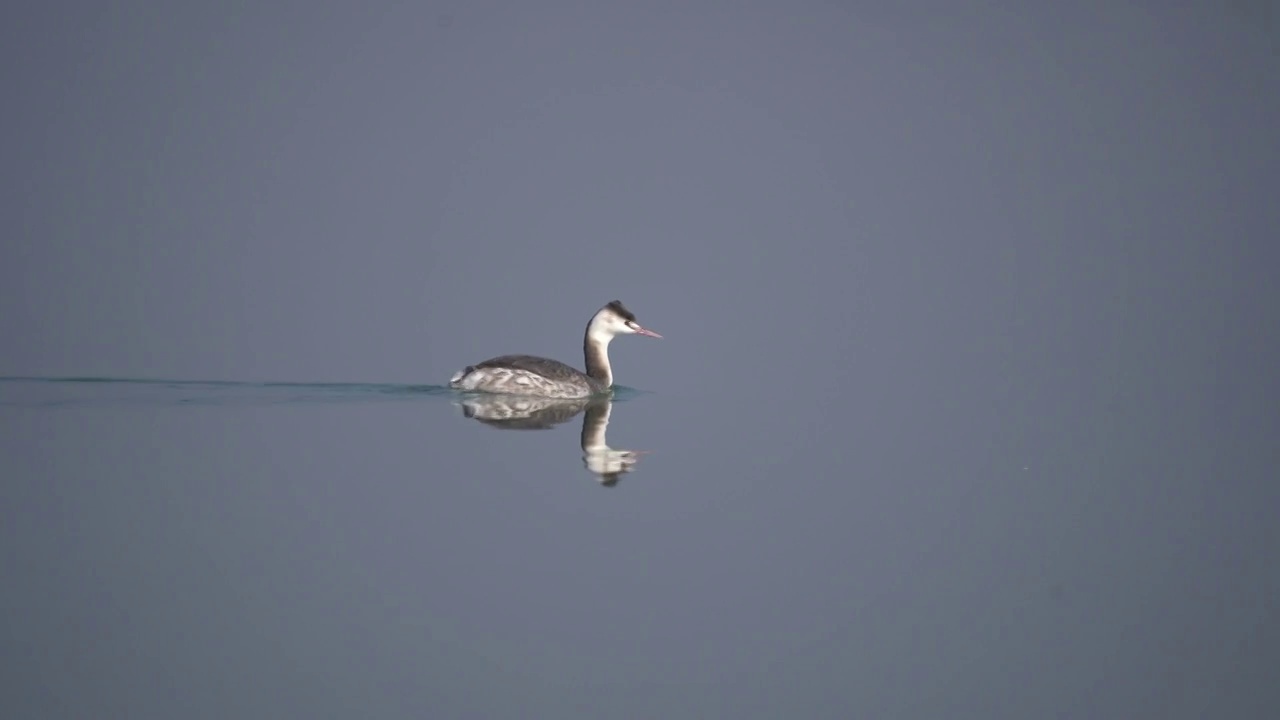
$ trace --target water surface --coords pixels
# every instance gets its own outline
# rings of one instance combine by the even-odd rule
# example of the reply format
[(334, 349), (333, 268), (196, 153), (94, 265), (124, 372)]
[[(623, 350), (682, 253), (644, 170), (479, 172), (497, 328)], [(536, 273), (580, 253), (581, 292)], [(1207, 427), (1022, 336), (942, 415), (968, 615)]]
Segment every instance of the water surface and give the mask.
[[(924, 716), (946, 706), (957, 716), (993, 716), (1009, 705), (1072, 716), (1127, 703), (1185, 717), (1187, 706), (1239, 717), (1270, 686), (1265, 644), (1276, 591), (1273, 489), (1223, 471), (1209, 445), (1141, 447), (1141, 435), (1114, 439), (1046, 418), (1047, 432), (1001, 433), (998, 419), (978, 429), (945, 412), (913, 418), (851, 419), (844, 403), (708, 390), (702, 398), (623, 390), (602, 429), (589, 408), (515, 431), (465, 410), (465, 398), (434, 385), (272, 383), (8, 378), (0, 381), (0, 460), (3, 464), (3, 631), (12, 706), (42, 709), (41, 716), (218, 717), (242, 716), (769, 717)], [(616, 452), (643, 450), (605, 481), (588, 462), (589, 435)]]

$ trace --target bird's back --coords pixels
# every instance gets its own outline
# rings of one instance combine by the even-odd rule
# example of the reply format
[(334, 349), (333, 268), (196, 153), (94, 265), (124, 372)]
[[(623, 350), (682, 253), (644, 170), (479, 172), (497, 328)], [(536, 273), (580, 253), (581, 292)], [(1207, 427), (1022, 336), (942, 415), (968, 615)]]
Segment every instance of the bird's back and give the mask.
[(586, 376), (582, 372), (562, 362), (553, 359), (537, 356), (516, 354), (518, 355), (504, 355), (489, 359), (477, 364), (473, 368), (506, 368), (538, 374), (551, 380), (567, 380)]
[(565, 398), (583, 398), (608, 390), (602, 383), (562, 362), (543, 357), (527, 355), (505, 355), (489, 359), (464, 369), (451, 379), (450, 386), (460, 390)]

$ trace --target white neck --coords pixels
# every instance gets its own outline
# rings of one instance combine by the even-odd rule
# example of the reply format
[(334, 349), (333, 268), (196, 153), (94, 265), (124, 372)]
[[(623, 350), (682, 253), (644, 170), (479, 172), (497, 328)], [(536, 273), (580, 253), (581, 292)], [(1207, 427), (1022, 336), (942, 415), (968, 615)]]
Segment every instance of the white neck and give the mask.
[(613, 377), (607, 348), (615, 335), (593, 321), (588, 328), (584, 342), (585, 369), (587, 374), (603, 383), (606, 388), (613, 384)]

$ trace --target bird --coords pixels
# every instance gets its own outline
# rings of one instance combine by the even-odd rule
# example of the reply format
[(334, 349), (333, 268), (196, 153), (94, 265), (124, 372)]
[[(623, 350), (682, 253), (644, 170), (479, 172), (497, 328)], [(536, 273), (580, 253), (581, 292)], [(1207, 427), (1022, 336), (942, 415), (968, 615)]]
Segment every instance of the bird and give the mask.
[(636, 321), (636, 316), (618, 300), (613, 300), (597, 311), (588, 323), (584, 336), (585, 373), (554, 359), (528, 355), (502, 355), (468, 366), (454, 374), (448, 383), (451, 388), (466, 392), (480, 392), (571, 399), (587, 398), (612, 392), (613, 374), (608, 353), (609, 344), (618, 335), (639, 335), (662, 339), (658, 333), (643, 327)]

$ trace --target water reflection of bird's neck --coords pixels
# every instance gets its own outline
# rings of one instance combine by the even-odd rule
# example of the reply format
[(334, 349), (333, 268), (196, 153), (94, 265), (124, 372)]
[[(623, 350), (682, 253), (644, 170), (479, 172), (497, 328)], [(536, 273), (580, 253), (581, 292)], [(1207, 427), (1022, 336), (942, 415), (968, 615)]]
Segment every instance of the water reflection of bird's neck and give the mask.
[(590, 471), (597, 475), (601, 484), (608, 487), (616, 485), (621, 476), (630, 471), (637, 460), (635, 453), (625, 450), (614, 450), (608, 445), (606, 435), (613, 404), (608, 399), (589, 404), (584, 415), (581, 437), (581, 445), (584, 463)]

